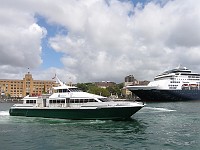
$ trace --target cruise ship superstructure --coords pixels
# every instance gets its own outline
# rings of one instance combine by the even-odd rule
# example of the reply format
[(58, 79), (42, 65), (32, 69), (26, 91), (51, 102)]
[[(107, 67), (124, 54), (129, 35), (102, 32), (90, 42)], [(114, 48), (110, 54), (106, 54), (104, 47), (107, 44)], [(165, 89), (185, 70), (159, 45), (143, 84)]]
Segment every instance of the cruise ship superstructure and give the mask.
[(192, 71), (185, 67), (180, 67), (180, 66), (176, 68), (171, 70), (166, 71), (158, 75), (153, 79), (155, 80), (151, 82), (146, 86), (128, 86), (126, 87), (141, 99), (141, 101), (181, 101), (196, 100), (200, 100), (200, 74), (198, 73), (192, 73)]

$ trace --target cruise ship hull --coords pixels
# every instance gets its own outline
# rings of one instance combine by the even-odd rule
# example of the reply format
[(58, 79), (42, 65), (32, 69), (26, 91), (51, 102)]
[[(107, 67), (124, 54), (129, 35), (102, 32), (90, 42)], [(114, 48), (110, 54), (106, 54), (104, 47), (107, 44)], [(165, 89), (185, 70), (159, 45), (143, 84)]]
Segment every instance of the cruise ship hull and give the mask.
[(67, 119), (80, 120), (124, 120), (131, 119), (129, 118), (143, 107), (144, 106), (140, 106), (134, 107), (136, 106), (132, 107), (115, 107), (103, 108), (89, 109), (85, 108), (81, 109), (62, 108), (55, 109), (57, 108), (19, 108), (11, 107), (11, 109), (9, 111), (10, 115), (13, 116), (19, 116), (34, 117), (53, 118)]
[(154, 102), (171, 101), (187, 101), (196, 100), (200, 100), (200, 90), (170, 90), (154, 89), (148, 90), (150, 89), (139, 89), (137, 90), (131, 90), (131, 92), (138, 96), (141, 100), (141, 101), (150, 102)]

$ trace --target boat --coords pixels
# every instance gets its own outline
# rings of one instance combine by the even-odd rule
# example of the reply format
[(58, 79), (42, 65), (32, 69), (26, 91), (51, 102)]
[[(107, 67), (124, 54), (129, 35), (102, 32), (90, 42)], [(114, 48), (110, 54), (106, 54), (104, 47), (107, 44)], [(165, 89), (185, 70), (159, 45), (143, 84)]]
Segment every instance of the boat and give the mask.
[(142, 86), (131, 85), (126, 87), (128, 89), (134, 94), (141, 99), (140, 100), (140, 101), (151, 102), (174, 101), (183, 101), (200, 100), (200, 74), (198, 73), (194, 73), (189, 69), (185, 67), (177, 66), (179, 67), (169, 70), (165, 71), (154, 78), (154, 81), (151, 81), (148, 85)]
[(28, 95), (22, 99), (24, 103), (20, 104), (15, 104), (10, 108), (9, 112), (11, 116), (39, 117), (48, 118), (70, 119), (75, 120), (126, 120), (131, 118), (131, 116), (141, 109), (145, 104), (140, 102), (122, 101), (113, 101), (106, 97), (81, 91), (77, 87), (73, 86), (68, 86), (62, 82), (56, 77), (60, 85), (57, 87), (53, 87), (53, 93), (48, 95), (49, 94), (38, 96), (30, 96)]

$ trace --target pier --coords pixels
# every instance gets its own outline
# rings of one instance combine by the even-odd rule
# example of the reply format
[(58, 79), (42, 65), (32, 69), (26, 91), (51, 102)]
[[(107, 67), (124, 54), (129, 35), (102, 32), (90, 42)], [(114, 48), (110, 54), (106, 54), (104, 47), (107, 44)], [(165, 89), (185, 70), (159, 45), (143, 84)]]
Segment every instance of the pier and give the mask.
[(1, 97), (0, 102), (1, 103), (21, 103), (24, 102), (20, 100), (22, 99), (2, 99)]

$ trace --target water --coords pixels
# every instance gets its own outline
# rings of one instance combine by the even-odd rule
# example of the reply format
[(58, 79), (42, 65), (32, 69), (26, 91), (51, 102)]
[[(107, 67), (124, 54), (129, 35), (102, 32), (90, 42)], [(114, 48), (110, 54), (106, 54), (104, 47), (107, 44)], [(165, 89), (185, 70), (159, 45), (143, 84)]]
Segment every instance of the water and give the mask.
[(53, 150), (57, 149), (62, 150), (68, 149), (73, 150), (103, 150), (101, 149), (110, 150), (131, 150), (135, 149), (140, 150), (189, 150), (198, 150), (200, 147), (200, 101), (198, 102), (187, 102), (165, 103), (149, 103), (141, 110), (134, 115), (132, 120), (128, 121), (111, 121), (89, 120), (84, 120), (80, 121), (74, 120), (50, 119), (21, 117), (9, 116), (9, 108), (14, 104), (8, 103), (0, 103), (0, 149), (11, 150), (31, 150), (44, 149)]

